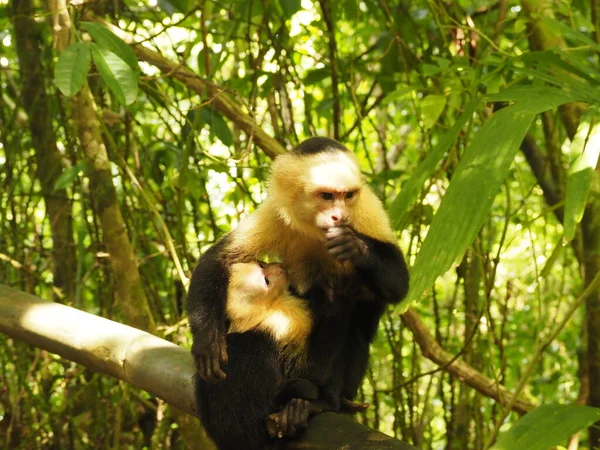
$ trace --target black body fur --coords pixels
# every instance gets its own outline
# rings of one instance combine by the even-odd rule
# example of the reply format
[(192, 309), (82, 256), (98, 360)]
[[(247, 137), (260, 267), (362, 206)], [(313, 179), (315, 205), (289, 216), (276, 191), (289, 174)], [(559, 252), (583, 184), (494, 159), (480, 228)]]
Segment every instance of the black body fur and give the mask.
[[(282, 380), (277, 379), (273, 349), (262, 335), (248, 332), (240, 335), (229, 335), (226, 342), (229, 355), (229, 364), (217, 356), (225, 344), (225, 334), (228, 326), (225, 310), (230, 267), (236, 257), (227, 253), (226, 247), (229, 237), (225, 236), (202, 256), (192, 276), (187, 305), (193, 340), (192, 352), (196, 360), (204, 361), (205, 372), (199, 374), (208, 379), (225, 378), (220, 376), (219, 361), (227, 376), (226, 380), (210, 386), (198, 377), (198, 400), (204, 423), (212, 436), (222, 435), (221, 449), (241, 448), (233, 443), (245, 442), (244, 448), (266, 441), (265, 418), (272, 410), (274, 389)], [(379, 321), (388, 304), (397, 303), (407, 295), (409, 281), (408, 270), (402, 254), (396, 244), (380, 241), (355, 232), (357, 241), (364, 250), (355, 264), (355, 271), (350, 275), (334, 277), (324, 283), (320, 279), (304, 296), (309, 303), (313, 317), (313, 330), (309, 338), (307, 378), (319, 386), (319, 398), (327, 403), (327, 410), (339, 411), (342, 397), (353, 401), (366, 371), (369, 355), (369, 346), (376, 334)], [(343, 145), (326, 138), (312, 138), (300, 144), (293, 152), (299, 154), (315, 154), (331, 148), (348, 151)], [(244, 393), (242, 398), (234, 397), (233, 392)], [(245, 431), (252, 429), (252, 436)]]
[(279, 411), (291, 400), (297, 398), (309, 400), (317, 400), (319, 393), (318, 388), (307, 380), (295, 379), (284, 381), (282, 374), (283, 361), (276, 342), (265, 333), (254, 331), (228, 334), (226, 338), (230, 361), (223, 367), (227, 375), (226, 380), (215, 383), (209, 383), (196, 376), (196, 398), (199, 415), (209, 435), (221, 450), (260, 450), (278, 447), (280, 441), (271, 439), (267, 433), (266, 420), (269, 414)]

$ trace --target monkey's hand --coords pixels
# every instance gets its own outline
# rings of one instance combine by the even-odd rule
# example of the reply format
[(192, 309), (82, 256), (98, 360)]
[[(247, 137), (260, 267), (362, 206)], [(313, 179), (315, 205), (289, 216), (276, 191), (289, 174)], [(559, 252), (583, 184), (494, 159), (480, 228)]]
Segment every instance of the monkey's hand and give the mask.
[(326, 232), (326, 247), (329, 254), (339, 262), (349, 261), (356, 265), (365, 265), (368, 261), (368, 248), (366, 243), (359, 238), (352, 228), (346, 225), (329, 228)]
[(215, 330), (215, 331), (203, 334), (199, 334), (204, 338), (200, 340), (195, 336), (191, 351), (194, 358), (197, 371), (200, 377), (206, 381), (213, 383), (226, 379), (226, 374), (221, 368), (221, 364), (226, 364), (228, 359), (226, 343), (224, 335)]
[(274, 438), (291, 437), (295, 436), (306, 428), (309, 417), (321, 411), (321, 409), (310, 401), (298, 398), (294, 398), (288, 402), (286, 406), (279, 412), (271, 414), (267, 418), (267, 430), (270, 436)]
[(354, 402), (342, 396), (340, 406), (340, 411), (343, 413), (347, 413), (352, 414), (361, 413), (365, 411), (370, 407), (370, 403), (364, 402)]

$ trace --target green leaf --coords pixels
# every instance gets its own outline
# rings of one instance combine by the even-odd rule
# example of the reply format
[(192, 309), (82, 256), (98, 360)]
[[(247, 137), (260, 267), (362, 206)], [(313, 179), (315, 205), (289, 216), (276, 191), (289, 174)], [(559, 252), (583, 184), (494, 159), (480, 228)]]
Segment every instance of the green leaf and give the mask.
[(565, 442), (570, 436), (587, 427), (600, 419), (600, 409), (579, 405), (543, 405), (530, 412), (515, 423), (510, 429), (499, 436), (498, 440), (491, 450), (549, 450)]
[[(197, 58), (198, 64), (198, 70), (200, 74), (207, 77), (215, 73), (219, 66), (221, 58), (224, 52), (214, 53), (210, 50), (203, 48), (199, 53)], [(209, 52), (209, 56), (210, 72), (207, 70), (205, 62), (205, 54), (207, 50)]]
[[(495, 196), (534, 117), (545, 108), (550, 109), (575, 99), (567, 94), (559, 95), (554, 88), (543, 92), (536, 86), (531, 86), (529, 95), (526, 89), (501, 93), (493, 97), (513, 97), (518, 100), (516, 104), (505, 108), (497, 112), (484, 124), (468, 146), (454, 174), (443, 199), (433, 219), (428, 233), (417, 256), (411, 272), (411, 287), (408, 295), (401, 308), (405, 308), (420, 297), (435, 281), (437, 277), (449, 269), (453, 263), (462, 257), (475, 238), (486, 218)], [(535, 100), (528, 100), (528, 96), (539, 95)]]
[(103, 49), (92, 43), (92, 56), (100, 74), (109, 88), (115, 95), (120, 103), (127, 105), (132, 103), (136, 99), (138, 90), (138, 78), (136, 74), (127, 63), (111, 51)]
[(280, 4), (286, 19), (290, 19), (294, 14), (302, 8), (301, 4), (301, 0), (280, 0)]
[(404, 222), (408, 215), (411, 206), (417, 198), (424, 183), (432, 174), (440, 161), (456, 140), (467, 121), (471, 119), (479, 102), (475, 101), (468, 105), (465, 111), (456, 121), (454, 125), (442, 138), (436, 147), (419, 165), (409, 180), (403, 186), (401, 191), (391, 204), (389, 210), (390, 217), (394, 228), (401, 229), (405, 226)]
[(85, 162), (82, 162), (74, 166), (64, 169), (61, 174), (56, 180), (54, 184), (53, 191), (55, 192), (59, 190), (65, 189), (71, 186), (72, 184), (77, 178), (79, 174), (85, 167)]
[(574, 93), (564, 89), (559, 89), (547, 86), (539, 85), (531, 85), (527, 86), (516, 86), (505, 90), (499, 93), (488, 96), (490, 101), (501, 101), (514, 102), (521, 110), (525, 110), (529, 112), (538, 113), (554, 108), (558, 105), (574, 101), (586, 100), (578, 96), (580, 93)]
[(426, 289), (434, 283), (437, 277), (449, 269), (453, 263), (461, 257), (474, 239), (486, 218), (489, 210), (512, 161), (536, 113), (534, 113), (511, 106), (498, 111), (483, 125), (466, 150), (455, 172), (416, 259), (411, 274), (411, 287), (406, 304), (418, 299)]
[(442, 71), (442, 68), (438, 66), (426, 63), (422, 63), (421, 67), (423, 74), (427, 77), (429, 77), (438, 73)]
[(227, 124), (223, 118), (219, 113), (212, 109), (208, 107), (202, 107), (201, 112), (203, 121), (210, 127), (211, 131), (224, 145), (229, 146), (233, 146), (233, 136)]
[(55, 80), (59, 89), (65, 96), (70, 97), (77, 93), (82, 87), (89, 69), (90, 63), (90, 51), (88, 45), (83, 43), (75, 43), (67, 47), (60, 56), (55, 67)]
[(133, 49), (122, 40), (105, 27), (99, 24), (91, 22), (81, 22), (81, 27), (89, 33), (97, 45), (102, 49), (112, 52), (128, 64), (132, 69), (136, 69), (138, 66), (138, 61)]
[(562, 253), (565, 246), (562, 238), (560, 238), (550, 256), (546, 261), (544, 266), (539, 275), (540, 279), (545, 279), (550, 273), (554, 265)]
[(565, 24), (553, 18), (547, 16), (543, 18), (543, 25), (557, 34), (563, 36), (577, 45), (588, 46), (600, 52), (600, 44), (596, 43), (595, 41), (584, 34), (577, 31)]
[(192, 5), (190, 0), (158, 0), (158, 5), (167, 15), (172, 16), (174, 13), (179, 12), (184, 14), (188, 13), (191, 9)]
[(416, 90), (417, 89), (413, 86), (402, 86), (398, 87), (393, 91), (385, 97), (383, 103), (386, 104), (390, 102), (404, 98), (406, 95)]
[(429, 95), (421, 101), (421, 113), (424, 126), (425, 129), (429, 129), (433, 127), (443, 111), (446, 104), (446, 97), (439, 95)]
[(308, 71), (306, 75), (303, 80), (303, 85), (307, 86), (315, 84), (324, 79), (330, 76), (331, 72), (327, 67), (323, 67), (325, 68), (320, 68)]
[(576, 226), (582, 219), (587, 201), (587, 198), (591, 187), (600, 153), (600, 127), (597, 123), (591, 130), (589, 124), (582, 122), (575, 137), (570, 145), (572, 154), (577, 154), (577, 158), (570, 168), (567, 176), (564, 219), (564, 236), (567, 241), (573, 240), (575, 234)]

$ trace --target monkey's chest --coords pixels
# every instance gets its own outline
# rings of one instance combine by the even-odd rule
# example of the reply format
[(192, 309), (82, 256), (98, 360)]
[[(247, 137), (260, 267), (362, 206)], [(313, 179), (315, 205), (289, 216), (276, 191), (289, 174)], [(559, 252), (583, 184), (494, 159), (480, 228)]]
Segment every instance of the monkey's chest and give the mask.
[(355, 271), (352, 264), (347, 262), (343, 263), (338, 262), (329, 255), (325, 248), (324, 244), (318, 241), (312, 245), (300, 245), (281, 249), (281, 255), (282, 262), (287, 271), (290, 282), (300, 294), (304, 294), (312, 287), (316, 285), (332, 285), (338, 279)]

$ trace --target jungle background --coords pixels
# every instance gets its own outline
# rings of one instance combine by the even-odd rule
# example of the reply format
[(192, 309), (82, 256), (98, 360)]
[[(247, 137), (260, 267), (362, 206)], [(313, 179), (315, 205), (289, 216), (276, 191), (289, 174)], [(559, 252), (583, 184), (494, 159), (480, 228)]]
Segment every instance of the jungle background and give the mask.
[[(541, 447), (600, 448), (599, 410), (600, 396), (600, 189), (598, 107), (600, 103), (600, 0), (220, 0), (96, 0), (0, 0), (0, 283), (148, 331), (189, 349), (191, 339), (184, 310), (186, 284), (199, 255), (255, 208), (266, 195), (265, 181), (271, 159), (309, 136), (332, 136), (357, 152), (367, 181), (386, 204), (400, 244), (412, 268), (410, 298), (384, 315), (360, 398), (373, 406), (356, 420), (424, 449), (539, 448), (516, 443), (526, 430)], [(201, 432), (182, 413), (130, 386), (0, 333), (0, 448), (206, 448)]]

